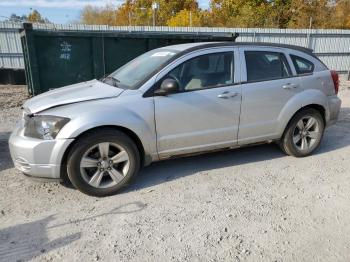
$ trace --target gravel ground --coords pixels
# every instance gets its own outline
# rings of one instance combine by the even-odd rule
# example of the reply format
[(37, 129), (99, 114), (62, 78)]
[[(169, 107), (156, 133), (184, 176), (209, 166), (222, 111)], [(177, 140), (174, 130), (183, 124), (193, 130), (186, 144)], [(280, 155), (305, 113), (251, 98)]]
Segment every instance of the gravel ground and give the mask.
[(1, 109), (0, 116), (0, 132), (4, 132), (11, 131), (21, 112), (20, 107), (27, 98), (28, 100), (28, 94), (25, 86), (8, 86), (0, 85), (0, 111)]
[(46, 261), (242, 261), (350, 261), (350, 255), (350, 108), (350, 83), (343, 81), (340, 96), (343, 100), (343, 106), (338, 123), (327, 130), (322, 145), (313, 156), (301, 159), (286, 156), (274, 145), (265, 145), (155, 163), (143, 170), (133, 185), (120, 194), (106, 198), (95, 198), (86, 196), (71, 188), (67, 188), (57, 183), (39, 183), (26, 178), (14, 169), (9, 157), (7, 142), (8, 135), (20, 113), (18, 106), (27, 95), (22, 87), (0, 87), (1, 122), (0, 137), (0, 183), (2, 188), (0, 192), (0, 261), (29, 260)]

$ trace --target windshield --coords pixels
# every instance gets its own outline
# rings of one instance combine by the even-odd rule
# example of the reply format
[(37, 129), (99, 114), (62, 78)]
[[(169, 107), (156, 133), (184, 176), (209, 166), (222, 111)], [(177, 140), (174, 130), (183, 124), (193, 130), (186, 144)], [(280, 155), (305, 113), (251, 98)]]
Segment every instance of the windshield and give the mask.
[(152, 50), (136, 58), (109, 75), (109, 78), (114, 78), (114, 85), (122, 88), (129, 89), (136, 89), (141, 82), (152, 75), (158, 68), (170, 60), (173, 56), (179, 52), (179, 51), (167, 49), (155, 49), (157, 50)]

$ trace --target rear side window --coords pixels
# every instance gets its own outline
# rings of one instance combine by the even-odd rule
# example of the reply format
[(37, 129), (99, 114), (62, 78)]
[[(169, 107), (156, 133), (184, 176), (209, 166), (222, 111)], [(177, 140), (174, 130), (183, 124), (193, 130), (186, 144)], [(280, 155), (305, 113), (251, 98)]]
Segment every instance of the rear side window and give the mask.
[(309, 74), (313, 72), (314, 68), (314, 64), (308, 60), (304, 58), (298, 56), (292, 55), (290, 55), (291, 58), (295, 68), (298, 75), (307, 74)]
[(245, 51), (245, 55), (247, 72), (247, 81), (250, 82), (262, 81), (278, 79), (285, 78), (291, 76), (291, 71), (285, 56), (283, 53), (276, 52), (256, 51)]

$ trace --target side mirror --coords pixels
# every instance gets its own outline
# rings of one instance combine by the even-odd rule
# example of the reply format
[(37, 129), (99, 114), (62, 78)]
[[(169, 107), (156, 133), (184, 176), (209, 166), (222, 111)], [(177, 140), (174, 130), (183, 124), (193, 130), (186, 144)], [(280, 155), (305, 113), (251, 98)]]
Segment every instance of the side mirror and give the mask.
[(164, 80), (163, 81), (161, 84), (160, 89), (156, 90), (155, 93), (157, 95), (163, 95), (163, 96), (174, 93), (177, 93), (179, 89), (179, 86), (177, 81), (171, 78), (168, 78)]

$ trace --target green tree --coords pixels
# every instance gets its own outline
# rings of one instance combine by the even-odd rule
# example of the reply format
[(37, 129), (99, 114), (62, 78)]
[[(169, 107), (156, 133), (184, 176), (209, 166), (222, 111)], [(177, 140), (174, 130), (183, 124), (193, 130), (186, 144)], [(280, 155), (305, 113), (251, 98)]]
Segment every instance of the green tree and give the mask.
[(271, 24), (269, 17), (272, 5), (271, 1), (263, 0), (212, 0), (210, 3), (211, 21), (214, 26), (241, 27), (265, 27)]
[(312, 28), (332, 28), (334, 21), (332, 18), (332, 14), (334, 11), (335, 5), (330, 4), (329, 0), (293, 0), (291, 6), (291, 13), (290, 20), (288, 23), (288, 27), (295, 28), (310, 28), (310, 24)]
[(334, 17), (335, 23), (334, 27), (336, 28), (345, 29), (350, 29), (350, 1), (348, 0), (338, 0), (336, 5), (334, 14), (335, 18)]
[(271, 0), (270, 2), (268, 18), (269, 16), (269, 24), (271, 27), (280, 28), (287, 28), (290, 19), (291, 13), (291, 8), (292, 0)]
[(116, 15), (115, 8), (112, 6), (108, 5), (102, 8), (94, 7), (88, 5), (82, 10), (81, 15), (81, 22), (87, 24), (111, 25), (114, 25), (116, 22)]
[(180, 26), (184, 27), (193, 26), (201, 26), (201, 19), (200, 12), (196, 11), (193, 12), (188, 10), (181, 10), (181, 11), (176, 14), (176, 15), (172, 17), (167, 21), (167, 25), (173, 27)]
[[(102, 22), (111, 25), (152, 25), (153, 15), (152, 4), (155, 0), (126, 0), (124, 3), (117, 7), (108, 6), (101, 8), (85, 7), (81, 14), (81, 22), (89, 24), (98, 24)], [(182, 0), (178, 1), (172, 0), (158, 0), (159, 8), (156, 12), (156, 25), (166, 25), (169, 19), (176, 16), (181, 10), (187, 10), (195, 13), (199, 11), (198, 2), (195, 0)], [(114, 19), (105, 19), (104, 16), (111, 16), (111, 13), (114, 13)], [(106, 12), (108, 8), (108, 12)]]
[(41, 15), (38, 11), (34, 9), (28, 16), (27, 19), (29, 22), (36, 23), (50, 23), (48, 19), (41, 16)]
[[(183, 26), (189, 26), (190, 22), (190, 14), (192, 14), (192, 26), (242, 27), (260, 27), (283, 28), (308, 28), (311, 22), (312, 28), (350, 28), (350, 0), (211, 0), (209, 10), (200, 10), (197, 0), (157, 0), (159, 8), (156, 13), (156, 25)], [(152, 25), (152, 19), (153, 15), (152, 4), (154, 0), (127, 0), (119, 7), (108, 5), (102, 8), (96, 8), (88, 6), (82, 11), (81, 22), (89, 24), (126, 25)], [(30, 19), (37, 21), (42, 20), (42, 17), (33, 11)]]

